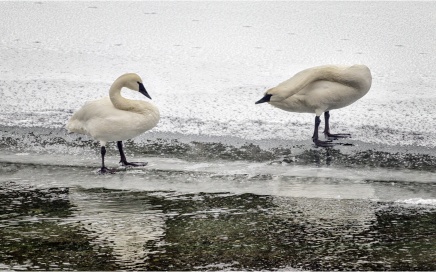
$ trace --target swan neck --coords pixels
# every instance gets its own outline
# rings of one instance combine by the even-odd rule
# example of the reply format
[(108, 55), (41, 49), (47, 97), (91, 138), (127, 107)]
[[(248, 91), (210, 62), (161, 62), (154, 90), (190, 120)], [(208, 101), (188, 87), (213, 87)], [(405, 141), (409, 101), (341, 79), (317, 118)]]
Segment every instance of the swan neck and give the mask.
[[(362, 85), (363, 81), (362, 77), (347, 69), (342, 69), (334, 67), (318, 67), (313, 69), (309, 72), (310, 71), (304, 71), (300, 74), (300, 78), (294, 88), (299, 90), (305, 87), (309, 84), (316, 81), (323, 80), (329, 81), (336, 82), (356, 88), (363, 89), (367, 87)], [(371, 84), (369, 81), (369, 87)]]
[(130, 100), (123, 97), (122, 98), (121, 91), (123, 85), (121, 82), (115, 81), (112, 85), (109, 91), (109, 93), (110, 99), (112, 103), (117, 109), (124, 110), (129, 110), (131, 109)]
[(333, 75), (334, 73), (329, 69), (323, 69), (315, 68), (309, 73), (307, 73), (303, 74), (299, 81), (296, 85), (296, 88), (300, 90), (309, 84), (315, 81), (322, 80), (328, 80), (332, 81), (333, 79), (337, 79), (337, 75)]

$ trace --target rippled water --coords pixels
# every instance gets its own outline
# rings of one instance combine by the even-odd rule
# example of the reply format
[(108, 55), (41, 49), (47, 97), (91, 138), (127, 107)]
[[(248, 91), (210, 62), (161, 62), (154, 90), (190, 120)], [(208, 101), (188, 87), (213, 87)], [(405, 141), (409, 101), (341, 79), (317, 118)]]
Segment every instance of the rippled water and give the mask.
[(320, 270), (436, 270), (436, 206), (435, 157), (432, 149), (420, 148), (373, 146), (358, 142), (353, 146), (340, 146), (330, 149), (316, 148), (305, 142), (292, 146), (279, 143), (248, 141), (242, 144), (236, 140), (217, 141), (193, 140), (186, 136), (171, 140), (171, 134), (162, 139), (158, 134), (145, 143), (130, 141), (125, 144), (131, 160), (148, 161), (147, 167), (135, 169), (119, 168), (116, 146), (108, 145), (107, 165), (119, 171), (113, 175), (99, 175), (99, 147), (94, 143), (55, 129), (28, 129), (3, 127), (0, 163), (0, 212), (0, 268), (19, 270), (253, 270), (299, 269)]
[[(95, 270), (130, 269), (164, 270), (245, 269), (284, 269), (397, 270), (436, 270), (436, 239), (434, 227), (436, 220), (436, 205), (410, 205), (406, 203), (376, 201), (368, 199), (341, 199), (279, 196), (244, 193), (182, 193), (174, 191), (144, 191), (73, 187), (61, 187), (39, 188), (14, 182), (0, 182), (1, 206), (1, 245), (0, 256), (4, 268), (40, 270), (54, 269)], [(434, 186), (424, 187), (419, 190), (435, 191)]]
[(309, 269), (372, 270), (434, 270), (436, 261), (436, 183), (425, 179), (413, 181), (409, 171), (399, 170), (404, 179), (387, 178), (381, 169), (360, 170), (361, 179), (346, 169), (323, 167), (318, 168), (260, 164), (262, 171), (253, 164), (243, 166), (240, 162), (193, 162), (170, 159), (150, 159), (150, 166), (143, 169), (128, 169), (111, 176), (100, 176), (91, 169), (72, 159), (59, 163), (59, 158), (48, 158), (45, 165), (25, 162), (29, 155), (19, 154), (21, 162), (2, 163), (0, 176), (1, 236), (0, 258), (3, 268), (41, 270), (55, 269), (104, 270), (122, 269), (173, 270)]

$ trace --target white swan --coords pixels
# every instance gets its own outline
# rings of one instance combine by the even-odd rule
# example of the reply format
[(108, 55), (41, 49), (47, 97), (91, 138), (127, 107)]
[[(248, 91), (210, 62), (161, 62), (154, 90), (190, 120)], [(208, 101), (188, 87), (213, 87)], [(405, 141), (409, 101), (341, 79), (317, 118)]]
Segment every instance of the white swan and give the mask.
[(144, 101), (127, 99), (121, 96), (121, 89), (125, 87), (141, 93), (151, 99), (144, 86), (141, 79), (138, 75), (131, 73), (123, 75), (116, 79), (110, 88), (108, 97), (88, 102), (81, 108), (73, 114), (66, 126), (69, 132), (74, 132), (88, 135), (97, 140), (100, 141), (101, 147), (102, 165), (100, 173), (109, 173), (114, 172), (105, 167), (104, 158), (106, 151), (105, 146), (108, 141), (117, 141), (117, 145), (120, 153), (121, 159), (120, 163), (126, 166), (143, 166), (148, 163), (128, 163), (123, 150), (122, 141), (135, 137), (151, 129), (156, 126), (160, 118), (159, 109), (152, 104)]
[(330, 141), (320, 141), (318, 138), (318, 129), (320, 122), (320, 116), (323, 112), (325, 116), (325, 135), (330, 138), (342, 138), (349, 137), (349, 134), (331, 134), (329, 127), (330, 110), (337, 109), (348, 106), (362, 97), (369, 91), (372, 81), (371, 73), (368, 67), (364, 65), (341, 66), (329, 65), (310, 68), (302, 71), (271, 89), (267, 90), (263, 98), (256, 102), (256, 104), (267, 102), (276, 107), (286, 111), (305, 113), (315, 113), (315, 127), (313, 137), (313, 142), (318, 146), (328, 147), (334, 144)]

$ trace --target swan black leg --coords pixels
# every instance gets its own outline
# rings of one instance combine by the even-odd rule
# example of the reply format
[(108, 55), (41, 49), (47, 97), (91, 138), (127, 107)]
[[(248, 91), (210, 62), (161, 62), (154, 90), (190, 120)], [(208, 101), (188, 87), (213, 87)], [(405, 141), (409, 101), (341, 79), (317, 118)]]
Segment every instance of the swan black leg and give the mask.
[(318, 132), (319, 126), (321, 122), (320, 118), (321, 117), (317, 116), (315, 118), (315, 124), (314, 133), (312, 137), (313, 141), (314, 142), (316, 146), (321, 147), (330, 147), (336, 145), (330, 141), (323, 141), (319, 140), (318, 136)]
[(106, 151), (105, 146), (101, 146), (101, 152), (102, 162), (102, 166), (100, 170), (99, 171), (100, 174), (106, 174), (108, 173), (113, 174), (114, 172), (114, 171), (109, 169), (105, 167), (104, 161), (104, 157), (106, 153)]
[(145, 166), (149, 163), (145, 162), (127, 162), (125, 154), (124, 154), (122, 141), (118, 141), (117, 144), (118, 150), (119, 148), (120, 156), (120, 163), (124, 166), (131, 166), (136, 167), (141, 166)]
[(347, 138), (351, 137), (351, 134), (332, 134), (330, 133), (329, 120), (330, 116), (329, 111), (324, 112), (325, 124), (324, 134), (326, 137), (335, 139), (342, 138)]

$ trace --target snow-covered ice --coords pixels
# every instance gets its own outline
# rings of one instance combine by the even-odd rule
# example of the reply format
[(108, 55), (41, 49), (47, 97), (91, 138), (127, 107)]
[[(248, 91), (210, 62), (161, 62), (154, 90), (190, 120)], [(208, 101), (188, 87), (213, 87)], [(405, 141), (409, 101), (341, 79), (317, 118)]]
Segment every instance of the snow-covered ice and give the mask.
[[(364, 63), (372, 69), (373, 86), (366, 96), (351, 106), (332, 112), (332, 130), (340, 132), (349, 132), (359, 141), (389, 145), (414, 145), (434, 148), (436, 144), (435, 129), (430, 120), (436, 112), (436, 82), (435, 67), (436, 5), (430, 2), (352, 2), (83, 2), (2, 2), (0, 12), (1, 23), (0, 61), (0, 124), (7, 126), (35, 126), (61, 128), (73, 111), (88, 100), (105, 96), (112, 81), (124, 72), (136, 72), (142, 76), (155, 104), (161, 109), (162, 120), (154, 132), (176, 132), (188, 135), (231, 136), (247, 139), (277, 139), (298, 141), (310, 139), (314, 116), (310, 114), (288, 113), (266, 105), (253, 105), (266, 89), (276, 85), (302, 69), (315, 65)], [(126, 92), (127, 97), (136, 96)]]

